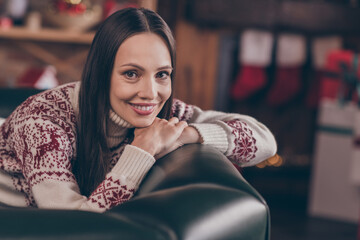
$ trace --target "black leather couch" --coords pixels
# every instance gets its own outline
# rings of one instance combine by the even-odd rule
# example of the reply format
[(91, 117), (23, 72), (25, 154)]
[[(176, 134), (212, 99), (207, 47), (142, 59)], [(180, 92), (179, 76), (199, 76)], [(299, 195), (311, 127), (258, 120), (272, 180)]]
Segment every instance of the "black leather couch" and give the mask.
[[(17, 208), (6, 206), (0, 206), (0, 239), (135, 239), (190, 239), (195, 240), (222, 239), (270, 239), (270, 221), (269, 210), (263, 198), (246, 181), (225, 156), (213, 148), (196, 144), (191, 144), (183, 147), (158, 160), (146, 177), (134, 197), (129, 201), (102, 214), (81, 211), (59, 210), (50, 210), (26, 208)], [(33, 90), (10, 90), (0, 89), (0, 113), (9, 114), (10, 106), (19, 105), (18, 101), (14, 104), (10, 100), (25, 98), (27, 94), (37, 92)], [(4, 99), (4, 90), (8, 97)]]

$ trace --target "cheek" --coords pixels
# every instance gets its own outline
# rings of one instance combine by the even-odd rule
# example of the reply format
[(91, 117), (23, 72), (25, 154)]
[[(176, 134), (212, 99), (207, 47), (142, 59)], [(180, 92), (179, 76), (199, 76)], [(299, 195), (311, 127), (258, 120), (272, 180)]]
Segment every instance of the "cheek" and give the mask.
[(126, 100), (132, 97), (133, 93), (133, 91), (128, 87), (118, 81), (114, 81), (111, 85), (110, 92), (111, 99), (116, 100)]
[(170, 85), (165, 87), (159, 92), (162, 97), (164, 101), (168, 100), (171, 95), (172, 91), (171, 84), (168, 84)]
[(113, 95), (114, 98), (120, 100), (127, 100), (131, 98), (131, 96), (129, 92), (127, 91), (123, 91), (123, 89), (117, 89), (119, 90), (114, 90)]

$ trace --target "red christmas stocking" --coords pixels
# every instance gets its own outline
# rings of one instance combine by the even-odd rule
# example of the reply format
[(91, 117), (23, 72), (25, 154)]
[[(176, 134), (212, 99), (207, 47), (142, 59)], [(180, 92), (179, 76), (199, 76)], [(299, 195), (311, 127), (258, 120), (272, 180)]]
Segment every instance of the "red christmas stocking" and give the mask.
[(266, 83), (266, 75), (265, 70), (263, 67), (253, 66), (242, 66), (233, 86), (231, 93), (232, 97), (237, 100), (244, 99), (248, 97), (263, 87)]
[(280, 105), (292, 99), (294, 95), (298, 92), (301, 87), (301, 71), (300, 67), (283, 67), (276, 70), (275, 82), (270, 91), (267, 100), (268, 104), (273, 105)]
[(240, 70), (236, 78), (231, 90), (231, 95), (234, 99), (239, 100), (245, 99), (265, 86), (267, 79), (265, 69), (271, 62), (271, 53), (273, 45), (273, 37), (271, 33), (263, 31), (251, 30), (246, 30), (241, 36), (239, 52), (239, 61), (241, 65)]
[(285, 103), (292, 99), (298, 92), (301, 87), (301, 67), (305, 60), (306, 54), (306, 43), (305, 38), (299, 35), (291, 34), (283, 34), (279, 36), (277, 44), (276, 60), (277, 66), (274, 85), (271, 88), (269, 92), (267, 97), (267, 101), (269, 105), (280, 105)]
[[(340, 68), (340, 63), (344, 63), (349, 67), (351, 67), (352, 62), (354, 54), (352, 51), (342, 50), (334, 50), (329, 53), (327, 57), (326, 62), (325, 68), (327, 72), (336, 74), (340, 74), (342, 71), (341, 66)], [(329, 77), (325, 76), (326, 77), (323, 77), (321, 82), (320, 97), (321, 98), (337, 99), (338, 98), (340, 88), (342, 84), (341, 79), (340, 75), (337, 79), (333, 77)]]
[(312, 75), (311, 81), (308, 92), (306, 98), (306, 105), (311, 108), (316, 108), (318, 105), (320, 98), (320, 84), (322, 80), (325, 75), (325, 72), (320, 70), (314, 70), (313, 77)]
[[(316, 38), (312, 40), (311, 50), (312, 58), (312, 62), (314, 73), (310, 83), (308, 93), (306, 99), (306, 103), (308, 107), (312, 108), (316, 108), (320, 100), (321, 83), (326, 76), (325, 71), (326, 60), (330, 52), (334, 50), (341, 49), (342, 45), (342, 39), (339, 37), (334, 36), (330, 37), (326, 37)], [(331, 85), (335, 82), (331, 83), (330, 81), (330, 86), (324, 86), (326, 89), (330, 87), (330, 89), (335, 88)], [(337, 91), (337, 86), (335, 90)]]

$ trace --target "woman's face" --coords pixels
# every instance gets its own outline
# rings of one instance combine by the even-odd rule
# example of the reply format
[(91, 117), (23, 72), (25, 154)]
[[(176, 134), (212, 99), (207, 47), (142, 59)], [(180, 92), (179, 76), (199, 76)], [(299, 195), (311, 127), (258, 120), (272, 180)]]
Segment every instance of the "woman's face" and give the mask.
[(110, 90), (110, 103), (113, 110), (122, 118), (135, 127), (139, 128), (150, 126), (170, 96), (172, 91), (171, 86), (171, 79), (170, 75), (172, 71), (171, 57), (166, 44), (162, 38), (155, 34), (151, 33), (142, 33), (130, 37), (123, 42), (119, 48), (116, 54), (114, 65), (111, 77)]

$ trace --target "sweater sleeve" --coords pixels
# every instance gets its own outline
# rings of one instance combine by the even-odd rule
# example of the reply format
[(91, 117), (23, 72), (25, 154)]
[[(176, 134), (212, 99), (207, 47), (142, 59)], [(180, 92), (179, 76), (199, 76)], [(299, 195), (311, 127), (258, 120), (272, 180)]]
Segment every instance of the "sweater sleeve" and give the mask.
[(277, 150), (277, 145), (274, 136), (267, 127), (252, 117), (240, 114), (230, 113), (226, 113), (215, 111), (204, 111), (195, 106), (186, 104), (179, 100), (175, 99), (172, 108), (172, 115), (180, 119), (188, 122), (190, 126), (194, 127), (199, 133), (203, 140), (203, 144), (210, 145), (216, 148), (223, 153), (235, 164), (242, 167), (251, 166), (255, 165), (275, 155)]
[(132, 197), (143, 177), (151, 167), (155, 161), (154, 157), (142, 150), (130, 145), (125, 146), (124, 150), (118, 161), (111, 171), (107, 174), (104, 180), (88, 198), (80, 194), (79, 188), (71, 169), (71, 160), (74, 155), (73, 148), (69, 136), (69, 129), (50, 120), (39, 119), (27, 120), (25, 124), (20, 124), (15, 130), (18, 140), (16, 144), (16, 153), (23, 166), (23, 174), (30, 187), (36, 204), (39, 208), (58, 209), (76, 209), (90, 211), (102, 212), (126, 201)]

